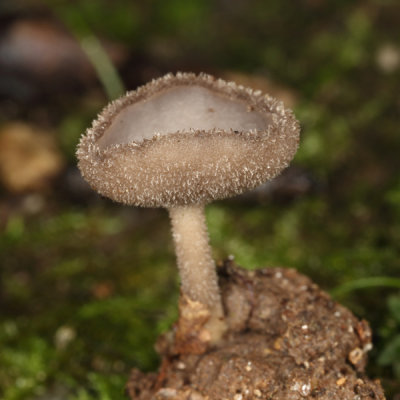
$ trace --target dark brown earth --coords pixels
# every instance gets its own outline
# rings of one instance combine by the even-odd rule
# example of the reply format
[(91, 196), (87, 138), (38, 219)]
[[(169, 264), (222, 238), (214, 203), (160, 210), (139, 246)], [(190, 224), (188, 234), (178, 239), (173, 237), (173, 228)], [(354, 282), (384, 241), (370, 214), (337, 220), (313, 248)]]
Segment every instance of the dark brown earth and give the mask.
[[(385, 399), (380, 383), (367, 378), (364, 373), (367, 358), (366, 354), (371, 348), (371, 331), (366, 321), (360, 321), (348, 310), (331, 299), (329, 295), (322, 291), (306, 277), (291, 269), (271, 268), (254, 271), (246, 271), (235, 266), (230, 260), (219, 268), (219, 278), (228, 327), (228, 331), (222, 343), (202, 354), (186, 354), (177, 343), (182, 341), (178, 334), (182, 329), (182, 325), (176, 325), (173, 331), (160, 338), (157, 348), (163, 358), (159, 373), (144, 374), (137, 370), (133, 370), (126, 389), (132, 400), (164, 399), (189, 400), (210, 400), (283, 399), (288, 400), (307, 399), (337, 399), (342, 400)], [(193, 342), (192, 352), (201, 353), (205, 349)]]

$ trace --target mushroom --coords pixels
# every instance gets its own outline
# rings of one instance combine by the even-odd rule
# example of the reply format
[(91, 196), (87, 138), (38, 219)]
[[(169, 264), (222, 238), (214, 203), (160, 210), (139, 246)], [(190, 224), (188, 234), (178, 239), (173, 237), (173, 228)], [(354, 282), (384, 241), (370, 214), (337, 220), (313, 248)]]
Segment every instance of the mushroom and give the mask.
[(166, 207), (169, 212), (181, 281), (181, 293), (192, 301), (205, 305), (209, 312), (209, 319), (206, 325), (212, 342), (218, 341), (224, 331), (223, 310), (215, 265), (211, 253), (203, 206), (211, 201), (236, 195), (253, 188), (277, 175), (287, 166), (297, 150), (299, 137), (299, 125), (292, 112), (271, 96), (204, 74), (178, 73), (164, 76), (145, 85), (106, 106), (80, 141), (77, 152), (79, 167), (83, 176), (99, 193), (116, 201), (131, 205), (147, 207)]

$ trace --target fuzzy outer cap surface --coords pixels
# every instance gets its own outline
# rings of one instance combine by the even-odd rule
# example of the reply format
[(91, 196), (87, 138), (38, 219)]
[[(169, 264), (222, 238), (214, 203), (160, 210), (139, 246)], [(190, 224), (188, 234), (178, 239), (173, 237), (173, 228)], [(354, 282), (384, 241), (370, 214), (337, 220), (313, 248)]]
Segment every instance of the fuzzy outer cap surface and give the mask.
[[(260, 92), (218, 79), (206, 74), (178, 73), (176, 75), (168, 74), (145, 85), (108, 104), (81, 138), (77, 151), (78, 164), (83, 176), (93, 188), (103, 195), (116, 201), (131, 205), (150, 207), (171, 207), (192, 204), (205, 204), (214, 200), (233, 196), (255, 187), (274, 177), (287, 167), (297, 150), (300, 130), (299, 124), (291, 111), (283, 106), (282, 102)], [(116, 143), (104, 147), (98, 143), (110, 127), (115, 118), (128, 107), (143, 102), (149, 102), (158, 95), (178, 86), (199, 87), (207, 89), (227, 101), (242, 102), (248, 111), (267, 115), (270, 121), (263, 130), (245, 130), (221, 129), (217, 126), (211, 130), (191, 129), (181, 131), (164, 133), (154, 132), (154, 137), (127, 143)]]

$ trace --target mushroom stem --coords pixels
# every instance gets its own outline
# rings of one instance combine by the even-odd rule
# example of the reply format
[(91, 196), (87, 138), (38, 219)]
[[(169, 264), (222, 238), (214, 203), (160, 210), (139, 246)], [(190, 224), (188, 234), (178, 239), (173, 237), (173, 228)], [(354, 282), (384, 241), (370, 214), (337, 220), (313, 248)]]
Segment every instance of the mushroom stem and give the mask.
[(206, 326), (210, 333), (212, 342), (218, 341), (224, 330), (223, 315), (223, 311), (215, 263), (212, 258), (204, 210), (204, 205), (195, 205), (197, 204), (169, 208), (169, 212), (171, 220), (173, 236), (177, 258), (177, 262), (181, 279), (181, 289), (183, 294), (187, 296), (193, 301), (199, 302), (207, 306), (210, 311), (210, 318)]

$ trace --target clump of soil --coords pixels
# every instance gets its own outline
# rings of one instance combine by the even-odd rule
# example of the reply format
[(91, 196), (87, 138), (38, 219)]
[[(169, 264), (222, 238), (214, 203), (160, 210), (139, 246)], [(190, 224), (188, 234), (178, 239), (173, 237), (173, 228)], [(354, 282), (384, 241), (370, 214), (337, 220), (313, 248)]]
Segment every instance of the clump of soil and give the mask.
[(371, 331), (366, 321), (360, 321), (348, 310), (334, 301), (306, 277), (291, 269), (273, 268), (251, 271), (240, 269), (227, 260), (219, 270), (219, 277), (228, 330), (223, 342), (201, 354), (186, 354), (176, 343), (180, 327), (176, 326), (174, 331), (160, 338), (157, 348), (162, 356), (162, 363), (158, 374), (144, 374), (134, 369), (126, 389), (132, 400), (168, 399), (181, 400), (211, 400), (282, 399), (289, 400), (306, 399), (338, 399), (342, 400), (385, 399), (379, 381), (372, 381), (365, 376), (366, 354), (371, 348)]

